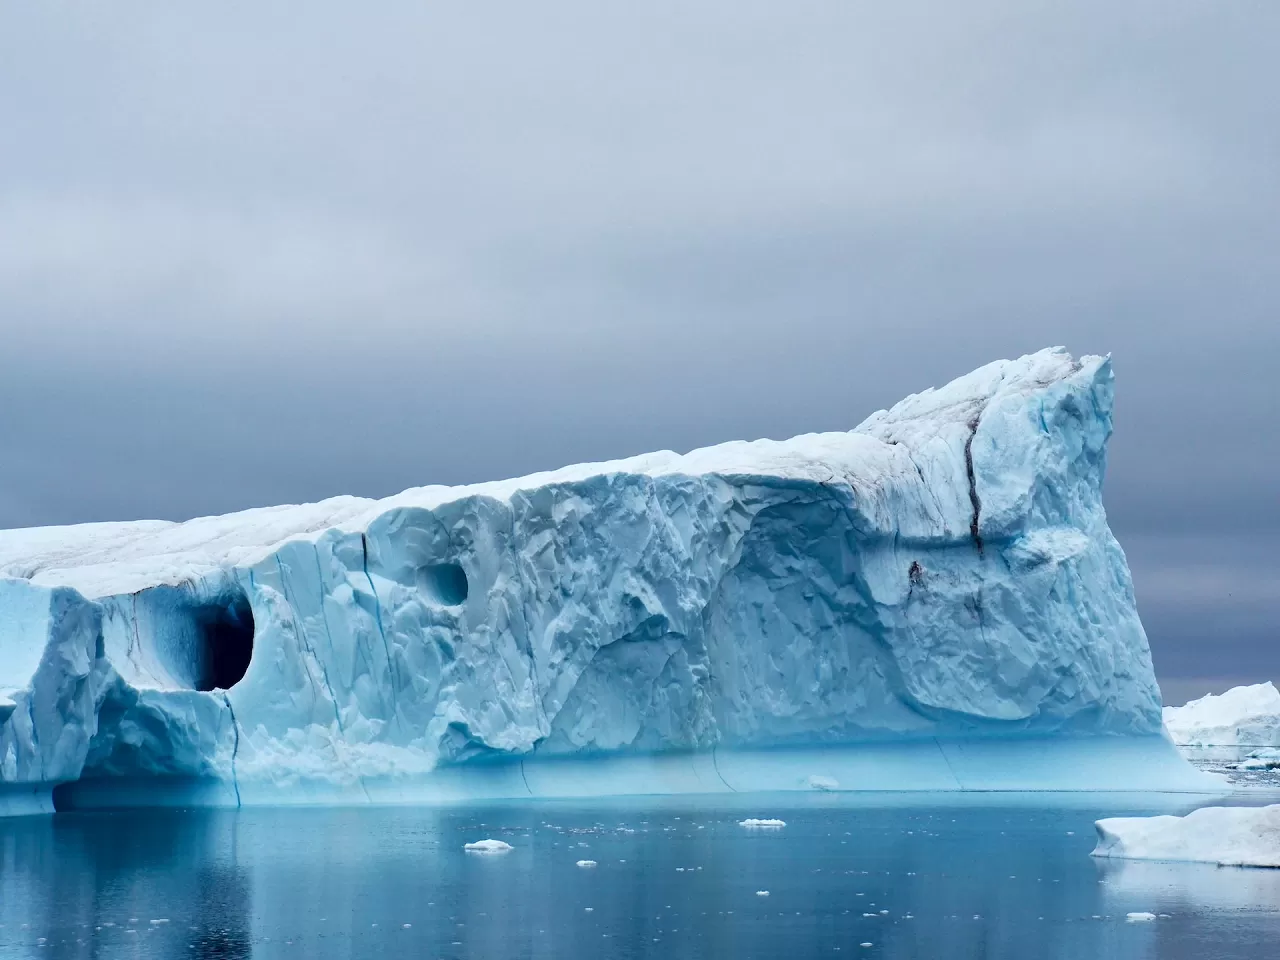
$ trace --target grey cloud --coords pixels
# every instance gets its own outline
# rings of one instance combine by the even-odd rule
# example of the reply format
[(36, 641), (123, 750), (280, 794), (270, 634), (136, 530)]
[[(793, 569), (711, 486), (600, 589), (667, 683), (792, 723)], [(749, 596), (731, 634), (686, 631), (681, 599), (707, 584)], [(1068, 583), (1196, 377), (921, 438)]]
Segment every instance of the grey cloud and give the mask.
[[(109, 12), (26, 4), (7, 12), (0, 48), (0, 525), (200, 514), (348, 492), (379, 496), (421, 482), (461, 482), (668, 447), (849, 427), (880, 406), (993, 359), (1053, 345), (1116, 355), (1119, 402), (1106, 502), (1130, 555), (1159, 673), (1172, 681), (1270, 672), (1278, 602), (1269, 547), (1280, 528), (1276, 491), (1280, 282), (1280, 7), (1144, 3), (835, 4), (662, 3), (624, 10), (577, 2), (463, 10), (393, 2), (357, 12), (338, 4), (231, 3), (205, 8), (113, 4)], [(1267, 570), (1253, 592), (1228, 589)]]

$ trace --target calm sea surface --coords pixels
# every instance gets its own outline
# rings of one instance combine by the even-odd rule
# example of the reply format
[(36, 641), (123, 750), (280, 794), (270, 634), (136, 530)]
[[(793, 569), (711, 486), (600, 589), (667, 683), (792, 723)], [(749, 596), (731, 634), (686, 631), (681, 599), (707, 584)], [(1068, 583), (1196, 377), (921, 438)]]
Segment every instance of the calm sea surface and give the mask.
[[(1190, 810), (1192, 801), (1143, 797), (848, 798), (831, 794), (735, 798), (523, 803), (448, 809), (275, 809), (64, 814), (0, 821), (0, 957), (146, 957), (243, 958), (285, 957), (544, 958), (724, 957), (997, 958), (1258, 958), (1280, 956), (1280, 872), (1182, 864), (1118, 863), (1092, 860), (1093, 820), (1101, 816)], [(515, 848), (501, 856), (466, 853), (465, 841), (503, 839)], [(780, 817), (787, 825), (780, 830), (748, 830), (737, 823), (745, 817)], [(1127, 922), (1132, 910), (1166, 915), (1152, 922)]]

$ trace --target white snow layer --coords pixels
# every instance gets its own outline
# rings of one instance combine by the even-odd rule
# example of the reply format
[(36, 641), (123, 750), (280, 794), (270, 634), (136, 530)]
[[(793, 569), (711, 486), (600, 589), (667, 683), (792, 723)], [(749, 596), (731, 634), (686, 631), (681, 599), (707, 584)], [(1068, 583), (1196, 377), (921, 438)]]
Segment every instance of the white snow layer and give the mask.
[[(1201, 785), (1161, 738), (1160, 699), (1124, 556), (1108, 528), (1100, 497), (1114, 392), (1110, 360), (1051, 350), (991, 365), (873, 415), (852, 431), (660, 453), (468, 487), (422, 487), (379, 501), (348, 497), (187, 521), (115, 523), (0, 531), (0, 810), (47, 805), (52, 784), (66, 805), (444, 800), (467, 796), (810, 788), (799, 762), (820, 764), (847, 789), (1073, 788)], [(1068, 739), (1102, 735), (1107, 743), (1083, 752)], [(1086, 762), (1048, 758), (1042, 740)], [(1026, 754), (1012, 766), (993, 741)]]
[(1255, 748), (1280, 747), (1280, 693), (1271, 681), (1258, 684), (1235, 687), (1220, 695), (1208, 695), (1178, 707), (1165, 707), (1163, 711), (1164, 724), (1176, 744), (1196, 748), (1228, 747), (1235, 748)]
[(1165, 816), (1106, 819), (1097, 821), (1098, 843), (1092, 855), (1122, 859), (1207, 862), (1231, 866), (1280, 867), (1280, 804), (1263, 807), (1208, 807), (1197, 810), (1183, 817)]

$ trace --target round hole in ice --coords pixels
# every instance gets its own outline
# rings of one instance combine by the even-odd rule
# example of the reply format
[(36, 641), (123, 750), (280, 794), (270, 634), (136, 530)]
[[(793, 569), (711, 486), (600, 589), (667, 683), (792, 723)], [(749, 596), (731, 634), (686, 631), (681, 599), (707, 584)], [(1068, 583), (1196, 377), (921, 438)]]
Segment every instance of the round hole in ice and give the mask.
[(458, 563), (435, 563), (419, 568), (419, 583), (421, 588), (431, 600), (446, 606), (460, 605), (468, 598), (468, 580), (464, 569)]

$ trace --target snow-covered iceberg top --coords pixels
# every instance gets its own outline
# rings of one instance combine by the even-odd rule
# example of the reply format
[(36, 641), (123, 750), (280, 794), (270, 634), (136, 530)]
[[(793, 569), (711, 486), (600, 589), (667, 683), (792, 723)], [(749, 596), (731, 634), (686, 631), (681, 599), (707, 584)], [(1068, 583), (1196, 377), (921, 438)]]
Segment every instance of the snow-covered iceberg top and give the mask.
[(1210, 695), (1191, 701), (1180, 707), (1165, 707), (1163, 711), (1164, 724), (1176, 744), (1194, 747), (1280, 747), (1280, 693), (1271, 681), (1262, 683), (1235, 687), (1220, 695)]
[(1263, 807), (1205, 807), (1182, 817), (1168, 815), (1151, 817), (1114, 818), (1097, 821), (1098, 842), (1093, 856), (1124, 859), (1205, 862), (1228, 866), (1280, 867), (1280, 804)]
[[(1185, 784), (1186, 767), (1164, 755), (1158, 691), (1124, 556), (1108, 528), (1100, 497), (1114, 394), (1110, 361), (1053, 350), (994, 364), (874, 414), (850, 432), (723, 444), (682, 455), (666, 452), (466, 487), (425, 486), (379, 501), (348, 497), (174, 523), (151, 521), (0, 531), (0, 783), (24, 796), (63, 782), (64, 801), (255, 802), (400, 799), (507, 792), (810, 788), (819, 783), (852, 790), (906, 784), (1042, 786), (1054, 763), (1019, 763), (1016, 777), (972, 743), (1100, 735), (1144, 738), (1147, 763), (1127, 753), (1099, 780), (1100, 765), (1070, 765), (1073, 786)], [(829, 754), (747, 769), (733, 751), (911, 743), (911, 762), (834, 762)], [(551, 777), (573, 758), (593, 764), (594, 775)]]

